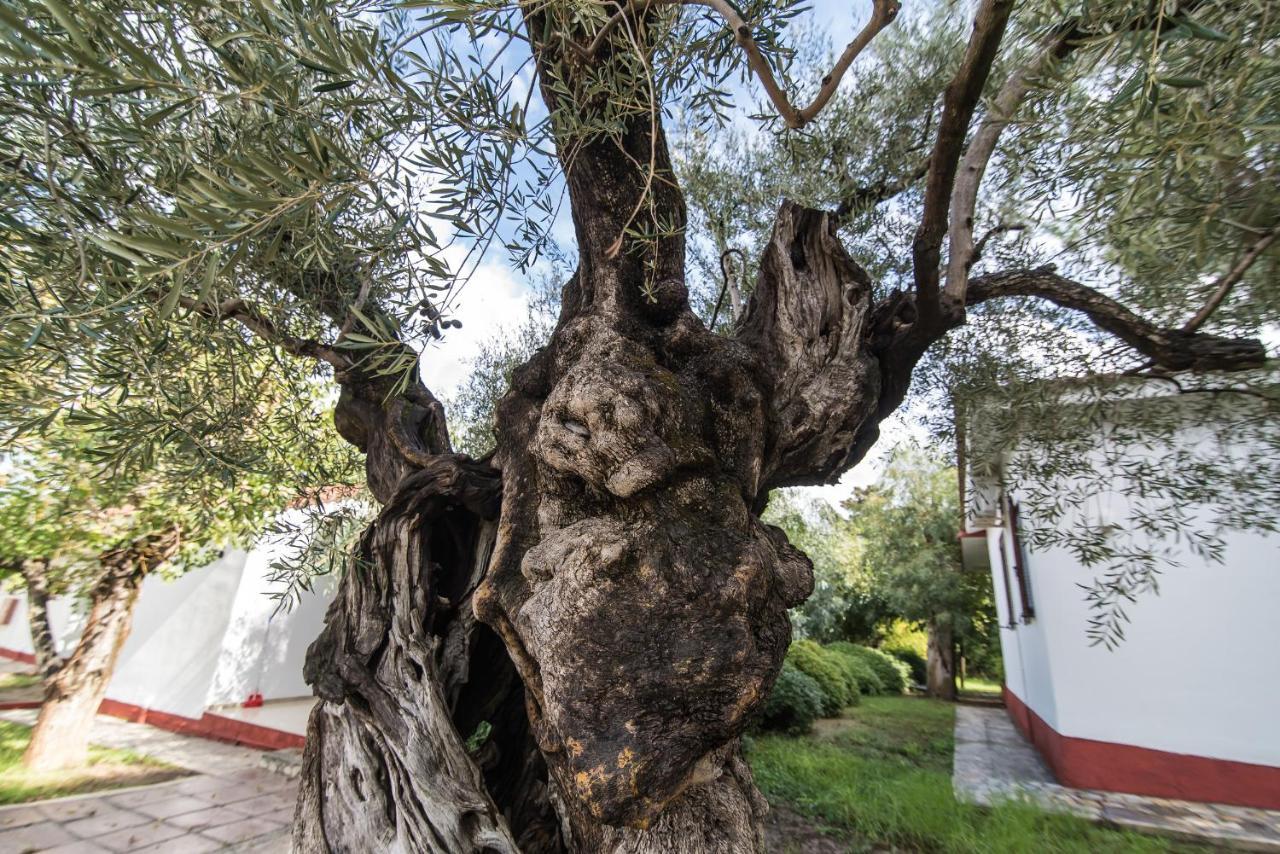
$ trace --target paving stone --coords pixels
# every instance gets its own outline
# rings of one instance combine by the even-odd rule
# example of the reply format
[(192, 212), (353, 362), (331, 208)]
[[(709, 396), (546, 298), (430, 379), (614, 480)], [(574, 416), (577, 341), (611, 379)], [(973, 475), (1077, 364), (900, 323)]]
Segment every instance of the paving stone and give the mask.
[(65, 823), (92, 816), (103, 808), (103, 804), (99, 798), (82, 798), (57, 799), (38, 804), (39, 809), (50, 820), (61, 823)]
[(123, 809), (102, 801), (98, 810), (88, 817), (66, 823), (64, 827), (81, 839), (95, 839), (125, 828), (137, 826), (152, 821), (149, 817), (130, 810)]
[(225, 846), (216, 841), (192, 834), (185, 835), (134, 850), (131, 854), (203, 854), (207, 852), (223, 850)]
[(49, 849), (45, 849), (41, 854), (109, 854), (110, 850), (99, 845), (89, 840), (78, 840), (78, 841), (59, 846)]
[(131, 852), (144, 847), (183, 836), (186, 832), (183, 828), (172, 826), (156, 820), (148, 824), (122, 830), (99, 838), (93, 841), (113, 851)]
[(262, 818), (246, 818), (237, 823), (205, 829), (202, 833), (206, 836), (226, 844), (242, 843), (255, 838), (278, 832), (285, 828), (282, 824)]
[(28, 805), (0, 808), (0, 831), (46, 821), (46, 816), (38, 806)]
[(157, 819), (166, 819), (170, 817), (206, 809), (212, 804), (210, 798), (213, 792), (203, 797), (181, 795), (136, 806), (137, 811)]
[(59, 824), (52, 821), (46, 821), (0, 832), (0, 851), (18, 854), (25, 852), (38, 851), (64, 844), (79, 841)]
[(196, 812), (181, 814), (167, 819), (166, 823), (194, 831), (201, 830), (205, 828), (237, 823), (245, 820), (247, 816), (225, 805), (219, 805)]
[(273, 792), (257, 797), (228, 804), (229, 808), (250, 816), (261, 815), (282, 810), (292, 811), (297, 799), (296, 793), (287, 794), (279, 792)]
[(160, 786), (150, 787), (117, 794), (105, 793), (106, 800), (116, 806), (128, 809), (135, 809), (145, 805), (154, 803), (172, 798), (179, 794), (172, 784), (165, 784)]

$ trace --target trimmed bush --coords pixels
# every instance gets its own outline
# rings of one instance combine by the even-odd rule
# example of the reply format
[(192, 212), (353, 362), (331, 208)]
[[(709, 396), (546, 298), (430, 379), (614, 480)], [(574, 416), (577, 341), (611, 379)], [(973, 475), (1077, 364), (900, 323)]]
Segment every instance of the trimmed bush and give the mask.
[(906, 667), (913, 684), (925, 684), (927, 680), (927, 662), (925, 657), (912, 648), (906, 647), (881, 648), (882, 650), (896, 659)]
[(793, 643), (787, 652), (786, 660), (817, 682), (824, 696), (823, 707), (823, 716), (837, 716), (844, 707), (856, 704), (860, 699), (856, 681), (848, 676), (839, 655), (810, 640), (801, 640)]
[(885, 693), (885, 686), (873, 668), (858, 655), (850, 654), (844, 647), (852, 645), (835, 643), (827, 645), (826, 649), (836, 654), (839, 658), (847, 677), (851, 679), (857, 684), (861, 696), (873, 696)]
[(889, 694), (902, 694), (906, 689), (911, 675), (908, 666), (882, 651), (846, 642), (838, 642), (830, 645), (832, 650), (856, 659), (873, 672), (879, 680), (882, 692)]
[(784, 662), (781, 671), (763, 708), (759, 722), (759, 728), (798, 735), (806, 733), (811, 729), (813, 721), (822, 714), (824, 696), (818, 682), (788, 662)]

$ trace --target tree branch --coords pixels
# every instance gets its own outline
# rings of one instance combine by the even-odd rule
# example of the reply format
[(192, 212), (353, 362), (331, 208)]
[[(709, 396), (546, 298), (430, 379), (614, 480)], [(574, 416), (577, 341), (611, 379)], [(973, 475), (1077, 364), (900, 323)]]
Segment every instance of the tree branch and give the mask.
[(1258, 366), (1264, 362), (1266, 354), (1261, 342), (1254, 339), (1235, 339), (1156, 326), (1105, 294), (1059, 275), (1052, 266), (1033, 269), (1009, 271), (969, 279), (965, 304), (974, 305), (995, 298), (1017, 296), (1042, 298), (1062, 307), (1083, 312), (1099, 328), (1115, 336), (1152, 361), (1159, 368), (1171, 371), (1194, 370), (1231, 370)]
[[(965, 300), (965, 290), (971, 269), (981, 251), (973, 242), (977, 195), (988, 164), (1003, 131), (1009, 124), (1038, 79), (1068, 57), (1089, 38), (1106, 31), (1105, 21), (1094, 21), (1088, 24), (1080, 19), (1071, 19), (1056, 27), (1044, 40), (1040, 49), (1031, 60), (1012, 74), (1002, 86), (964, 154), (950, 200), (948, 241), (949, 247), (945, 293), (953, 304), (962, 305)], [(1151, 12), (1118, 25), (1134, 33), (1154, 27), (1164, 16)], [(1201, 5), (1202, 0), (1191, 0), (1182, 5), (1181, 12), (1186, 13)]]
[(841, 201), (833, 214), (837, 224), (844, 224), (855, 211), (874, 205), (894, 197), (904, 192), (927, 174), (929, 169), (929, 161), (925, 160), (909, 173), (858, 187)]
[(179, 297), (179, 304), (188, 309), (208, 318), (218, 321), (233, 319), (264, 340), (280, 346), (293, 355), (317, 359), (328, 363), (340, 372), (352, 367), (351, 361), (335, 349), (318, 341), (288, 335), (257, 309), (238, 298), (228, 300), (220, 304), (204, 303), (188, 297)]
[(581, 58), (592, 59), (605, 43), (610, 32), (622, 22), (627, 14), (642, 13), (656, 5), (705, 6), (720, 15), (733, 33), (736, 41), (746, 54), (749, 66), (764, 88), (767, 95), (789, 128), (799, 129), (813, 120), (835, 94), (844, 75), (857, 57), (875, 37), (895, 19), (900, 9), (900, 0), (874, 0), (871, 18), (844, 50), (829, 73), (823, 77), (819, 91), (807, 106), (800, 108), (794, 106), (781, 86), (751, 33), (750, 29), (737, 10), (728, 0), (632, 0), (606, 21), (589, 45), (583, 47), (569, 41)]
[(914, 278), (921, 318), (928, 326), (939, 313), (939, 295), (941, 246), (947, 229), (949, 209), (959, 161), (971, 120), (999, 48), (1013, 5), (1013, 0), (983, 0), (976, 12), (972, 35), (960, 66), (945, 93), (942, 114), (930, 161), (921, 222), (913, 243)]
[(1012, 119), (1036, 80), (1075, 48), (1070, 40), (1075, 26), (1058, 29), (1049, 37), (1033, 59), (1008, 78), (996, 96), (973, 138), (961, 162), (951, 198), (949, 214), (949, 250), (945, 294), (962, 305), (970, 271), (982, 249), (974, 244), (974, 230), (977, 195), (986, 169), (1001, 134)]
[(1221, 304), (1252, 265), (1280, 235), (1280, 223), (1255, 241), (1236, 264), (1218, 280), (1213, 293), (1205, 304), (1181, 330), (1190, 334), (1200, 328)]

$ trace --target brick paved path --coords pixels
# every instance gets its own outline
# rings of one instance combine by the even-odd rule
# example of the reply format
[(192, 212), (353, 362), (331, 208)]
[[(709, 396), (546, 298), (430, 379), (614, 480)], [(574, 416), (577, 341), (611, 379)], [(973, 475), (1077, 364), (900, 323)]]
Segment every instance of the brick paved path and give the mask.
[[(45, 852), (60, 854), (98, 854), (102, 852), (170, 852), (186, 854), (225, 850), (261, 852), (288, 852), (288, 832), (297, 791), (297, 781), (262, 767), (263, 752), (165, 732), (151, 727), (98, 716), (91, 739), (94, 744), (131, 749), (198, 772), (197, 776), (155, 785), (0, 808), (0, 853)], [(4, 712), (0, 718), (28, 723), (35, 713)]]
[(987, 805), (1002, 799), (1027, 799), (1046, 810), (1074, 814), (1097, 822), (1120, 825), (1126, 828), (1248, 850), (1280, 852), (1280, 812), (1225, 805), (1199, 803), (1095, 790), (1075, 789), (1058, 784), (1033, 748), (1015, 728), (1002, 707), (984, 708), (960, 705), (956, 710), (953, 786), (958, 800)]

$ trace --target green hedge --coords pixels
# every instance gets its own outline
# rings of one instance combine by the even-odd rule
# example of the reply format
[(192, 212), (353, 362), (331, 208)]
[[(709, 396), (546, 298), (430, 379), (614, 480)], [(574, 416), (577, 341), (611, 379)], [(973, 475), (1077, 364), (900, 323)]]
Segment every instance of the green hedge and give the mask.
[(837, 716), (844, 707), (857, 704), (861, 699), (856, 680), (849, 675), (839, 654), (825, 648), (810, 639), (793, 642), (787, 653), (786, 659), (795, 667), (815, 680), (818, 684), (824, 696), (822, 711), (825, 716)]
[(927, 665), (926, 658), (913, 648), (906, 646), (889, 646), (880, 648), (886, 653), (903, 663), (907, 668), (913, 684), (925, 684), (927, 680)]
[(788, 662), (784, 662), (783, 666), (763, 709), (758, 724), (759, 728), (799, 735), (809, 731), (814, 720), (822, 715), (824, 696), (818, 682)]
[(828, 649), (856, 660), (875, 674), (880, 686), (880, 693), (893, 694), (900, 694), (906, 691), (911, 675), (909, 667), (897, 659), (879, 650), (846, 642), (837, 642), (829, 645)]
[(855, 681), (862, 696), (872, 696), (886, 693), (884, 684), (877, 673), (870, 664), (857, 654), (852, 654), (845, 648), (853, 645), (832, 643), (826, 646), (828, 650), (835, 653), (839, 658), (847, 677)]

